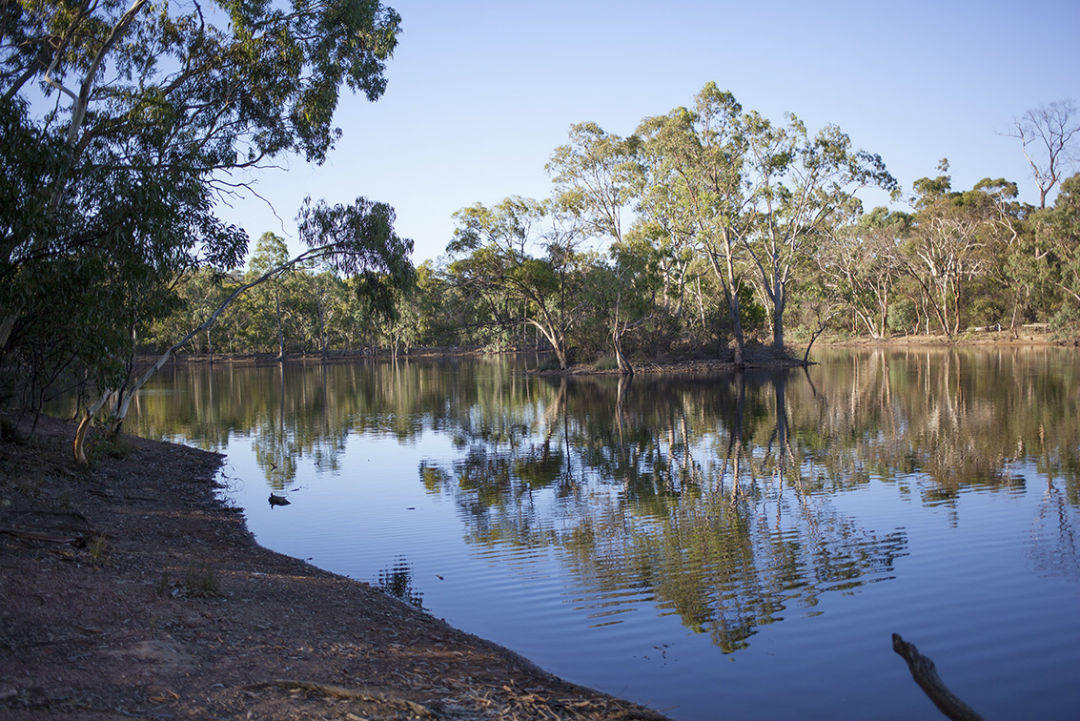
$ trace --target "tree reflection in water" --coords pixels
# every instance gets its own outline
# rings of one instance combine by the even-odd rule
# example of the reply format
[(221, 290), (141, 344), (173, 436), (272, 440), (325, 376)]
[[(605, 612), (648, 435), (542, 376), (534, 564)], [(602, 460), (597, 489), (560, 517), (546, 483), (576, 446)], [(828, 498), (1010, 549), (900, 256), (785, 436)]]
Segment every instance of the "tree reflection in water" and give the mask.
[[(639, 395), (625, 382), (556, 380), (538, 442), (473, 439), (464, 455), (447, 470), (423, 463), (419, 474), (429, 490), (454, 496), (474, 542), (555, 547), (591, 598), (603, 598), (587, 610), (599, 624), (626, 610), (624, 591), (646, 589), (662, 613), (677, 613), (688, 628), (707, 633), (726, 652), (742, 647), (759, 626), (781, 619), (787, 607), (813, 608), (820, 594), (890, 577), (894, 560), (905, 553), (906, 537), (901, 529), (878, 536), (830, 507), (828, 496), (807, 494), (801, 476), (809, 470), (790, 441), (785, 396), (787, 373), (715, 379), (656, 381), (636, 384), (646, 390)], [(551, 451), (557, 444), (572, 450)], [(552, 444), (559, 434), (565, 443)]]
[(1031, 559), (1048, 572), (1080, 577), (1075, 529), (1080, 494), (1080, 367), (1073, 353), (1057, 349), (972, 351), (918, 349), (909, 351), (821, 351), (821, 365), (802, 371), (710, 377), (539, 377), (522, 374), (508, 359), (239, 368), (178, 367), (137, 398), (132, 430), (151, 437), (183, 436), (211, 450), (224, 449), (237, 437), (250, 440), (270, 488), (285, 491), (296, 482), (298, 461), (310, 457), (324, 470), (337, 466), (351, 436), (368, 435), (409, 442), (428, 432), (451, 439), (458, 455), (422, 462), (418, 473), (426, 491), (454, 499), (469, 542), (549, 548), (592, 601), (582, 601), (596, 624), (609, 623), (644, 597), (729, 651), (744, 645), (755, 630), (790, 613), (813, 613), (823, 594), (890, 578), (895, 560), (908, 551), (904, 529), (871, 526), (843, 510), (846, 493), (875, 484), (910, 502), (943, 510), (958, 525), (964, 492), (1020, 493), (1037, 477), (1046, 484), (1038, 517), (1032, 520)]
[(393, 565), (388, 568), (379, 571), (377, 579), (377, 586), (386, 593), (395, 597), (417, 608), (423, 608), (423, 593), (416, 589), (413, 582), (413, 568), (406, 558), (400, 556)]
[[(1074, 577), (1080, 577), (1080, 547), (1072, 521), (1077, 503), (1075, 496), (1076, 485), (1061, 484), (1050, 476), (1039, 507), (1039, 513), (1033, 528), (1031, 544), (1031, 552), (1036, 564), (1041, 570)], [(1070, 500), (1059, 485), (1064, 485), (1074, 491), (1074, 497)]]

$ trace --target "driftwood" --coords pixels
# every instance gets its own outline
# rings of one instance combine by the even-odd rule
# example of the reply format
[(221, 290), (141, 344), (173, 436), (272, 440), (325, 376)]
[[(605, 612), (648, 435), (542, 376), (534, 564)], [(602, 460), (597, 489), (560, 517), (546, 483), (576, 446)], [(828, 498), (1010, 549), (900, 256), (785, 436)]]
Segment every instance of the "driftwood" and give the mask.
[(918, 652), (914, 645), (905, 641), (897, 634), (893, 632), (892, 637), (893, 650), (906, 661), (913, 678), (939, 710), (954, 721), (983, 721), (982, 717), (947, 688), (939, 676), (932, 660)]
[(330, 698), (381, 703), (403, 707), (413, 714), (426, 718), (435, 718), (438, 716), (424, 705), (393, 695), (369, 689), (357, 690), (307, 681), (287, 679), (276, 679), (269, 681), (259, 682), (243, 687), (249, 689), (277, 687), (286, 690), (302, 690), (321, 694)]

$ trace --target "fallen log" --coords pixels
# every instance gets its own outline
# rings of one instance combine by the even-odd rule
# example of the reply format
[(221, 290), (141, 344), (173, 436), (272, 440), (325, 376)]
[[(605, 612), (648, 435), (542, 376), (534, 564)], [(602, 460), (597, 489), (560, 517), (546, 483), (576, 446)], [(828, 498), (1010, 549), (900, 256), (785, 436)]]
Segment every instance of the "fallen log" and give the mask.
[(912, 676), (915, 681), (942, 713), (954, 721), (984, 721), (980, 715), (948, 689), (937, 673), (935, 665), (931, 659), (919, 653), (914, 645), (905, 641), (898, 634), (892, 633), (893, 650), (906, 661)]

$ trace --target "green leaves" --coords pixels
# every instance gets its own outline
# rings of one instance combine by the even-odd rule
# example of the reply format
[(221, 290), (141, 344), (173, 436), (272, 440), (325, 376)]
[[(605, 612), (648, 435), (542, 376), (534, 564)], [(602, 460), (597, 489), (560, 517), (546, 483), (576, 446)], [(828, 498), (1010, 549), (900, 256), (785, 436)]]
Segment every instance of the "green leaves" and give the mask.
[(249, 264), (252, 271), (260, 275), (288, 262), (289, 258), (289, 250), (284, 238), (273, 233), (267, 232), (261, 235), (257, 242)]
[[(454, 258), (449, 267), (450, 277), (457, 288), (481, 309), (485, 316), (482, 324), (507, 330), (529, 324), (546, 338), (556, 352), (561, 367), (566, 367), (569, 348), (567, 334), (583, 310), (574, 304), (580, 301), (581, 259), (575, 248), (580, 236), (572, 218), (551, 202), (511, 196), (491, 208), (478, 204), (459, 210), (454, 216), (459, 224), (447, 249)], [(544, 250), (545, 257), (533, 257), (535, 250)]]
[[(15, 330), (4, 337), (0, 357), (18, 364), (54, 363), (46, 376), (70, 367), (114, 377), (115, 366), (130, 356), (140, 331), (168, 311), (176, 278), (203, 264), (224, 270), (240, 266), (247, 252), (247, 232), (222, 222), (213, 210), (223, 196), (239, 192), (230, 172), (259, 167), (286, 152), (321, 163), (341, 133), (332, 125), (339, 94), (345, 86), (375, 100), (386, 90), (385, 65), (394, 48), (401, 18), (375, 0), (293, 0), (286, 5), (263, 0), (218, 0), (208, 3), (158, 3), (142, 0), (73, 3), (66, 0), (22, 0), (0, 8), (4, 40), (0, 48), (0, 124), (4, 125), (3, 169), (5, 185), (0, 194), (0, 299), (6, 312), (1, 327)], [(386, 274), (397, 286), (409, 280), (411, 243), (392, 234), (393, 210), (361, 200), (353, 207), (305, 206), (308, 239), (317, 242), (320, 233), (332, 238), (324, 254), (344, 272)], [(22, 98), (41, 89), (50, 100), (36, 116)], [(52, 343), (58, 350), (47, 359), (36, 350)]]
[(343, 275), (382, 278), (393, 288), (406, 289), (415, 281), (415, 270), (410, 259), (414, 241), (399, 237), (394, 229), (395, 211), (388, 205), (359, 197), (350, 205), (329, 205), (322, 201), (314, 202), (307, 198), (299, 213), (297, 220), (301, 240), (313, 250), (313, 255)]

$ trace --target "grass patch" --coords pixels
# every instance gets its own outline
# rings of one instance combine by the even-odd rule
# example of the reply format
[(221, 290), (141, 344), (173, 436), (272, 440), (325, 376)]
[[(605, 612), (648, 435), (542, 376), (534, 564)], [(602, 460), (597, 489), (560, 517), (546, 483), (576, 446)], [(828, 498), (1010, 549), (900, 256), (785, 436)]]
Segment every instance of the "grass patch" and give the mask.
[(96, 534), (90, 541), (87, 548), (91, 561), (96, 565), (103, 565), (104, 559), (106, 552), (106, 540), (104, 534)]
[(184, 586), (188, 596), (202, 598), (220, 595), (220, 582), (215, 570), (206, 564), (200, 564), (196, 566), (191, 566), (185, 571)]
[(130, 439), (119, 435), (112, 438), (107, 438), (101, 441), (101, 450), (104, 455), (114, 459), (124, 459), (134, 451), (134, 446)]
[(198, 598), (207, 598), (220, 596), (220, 581), (216, 570), (206, 563), (192, 564), (185, 570), (181, 579), (173, 580), (166, 571), (162, 571), (161, 575), (156, 585), (156, 589), (159, 594), (177, 597)]

